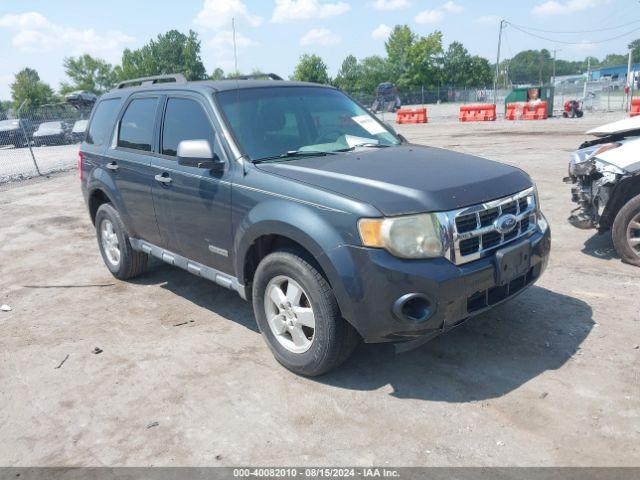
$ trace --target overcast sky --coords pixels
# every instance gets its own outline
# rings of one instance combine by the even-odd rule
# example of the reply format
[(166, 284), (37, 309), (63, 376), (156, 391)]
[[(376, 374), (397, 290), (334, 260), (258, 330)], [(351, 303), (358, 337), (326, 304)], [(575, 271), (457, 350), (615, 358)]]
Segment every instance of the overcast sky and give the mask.
[(360, 57), (384, 53), (384, 40), (393, 25), (405, 23), (422, 35), (438, 29), (444, 33), (445, 44), (458, 39), (473, 53), (495, 60), (499, 18), (505, 18), (515, 24), (534, 29), (537, 35), (576, 44), (561, 44), (535, 38), (510, 27), (506, 29), (503, 56), (510, 56), (525, 48), (559, 48), (558, 58), (577, 59), (590, 55), (601, 57), (610, 52), (624, 53), (628, 41), (640, 37), (640, 3), (636, 0), (482, 0), (182, 0), (178, 1), (136, 0), (83, 1), (73, 0), (0, 0), (0, 99), (10, 98), (9, 86), (16, 72), (26, 66), (37, 69), (42, 79), (56, 88), (64, 78), (62, 60), (66, 56), (88, 53), (118, 64), (123, 49), (139, 47), (153, 37), (170, 29), (196, 30), (202, 38), (202, 57), (209, 73), (219, 66), (228, 71), (233, 68), (231, 18), (236, 17), (239, 70), (248, 72), (256, 68), (288, 77), (302, 52), (316, 53), (323, 56), (333, 76), (348, 53)]

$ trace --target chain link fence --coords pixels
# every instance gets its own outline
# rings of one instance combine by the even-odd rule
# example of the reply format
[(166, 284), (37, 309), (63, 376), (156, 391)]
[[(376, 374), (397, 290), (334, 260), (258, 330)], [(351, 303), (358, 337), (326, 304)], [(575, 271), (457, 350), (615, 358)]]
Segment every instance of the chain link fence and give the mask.
[(5, 188), (17, 181), (47, 175), (72, 168), (76, 165), (78, 145), (84, 137), (89, 112), (79, 110), (67, 104), (47, 105), (33, 109), (19, 109), (10, 114), (0, 117), (0, 188)]
[[(562, 83), (555, 86), (554, 103), (554, 115), (561, 115), (566, 101), (575, 100), (582, 102), (583, 109), (588, 112), (611, 112), (628, 110), (629, 96), (625, 94), (625, 83), (601, 82)], [(444, 109), (446, 116), (457, 116), (457, 107), (460, 105), (478, 103), (494, 103), (494, 92), (492, 86), (474, 88), (468, 87), (464, 88), (450, 87), (412, 89), (407, 91), (399, 91), (398, 95), (402, 105), (409, 106), (442, 104), (449, 104), (456, 108)], [(375, 94), (368, 92), (356, 92), (351, 95), (365, 106), (370, 107), (374, 102), (376, 98)], [(507, 95), (511, 92), (512, 88), (499, 88), (496, 93), (496, 102), (499, 113), (503, 108)], [(632, 94), (640, 94), (635, 90)]]

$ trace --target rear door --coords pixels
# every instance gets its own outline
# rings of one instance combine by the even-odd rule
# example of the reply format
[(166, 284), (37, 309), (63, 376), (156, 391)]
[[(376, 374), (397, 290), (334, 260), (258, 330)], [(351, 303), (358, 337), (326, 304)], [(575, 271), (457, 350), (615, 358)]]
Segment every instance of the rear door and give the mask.
[(120, 116), (112, 143), (105, 153), (106, 161), (105, 167), (114, 182), (121, 201), (120, 213), (132, 237), (143, 239), (159, 246), (161, 240), (157, 225), (152, 196), (153, 176), (152, 157), (155, 151), (160, 108), (162, 96), (157, 94), (142, 94), (133, 95), (128, 101)]
[[(168, 94), (165, 101), (160, 131), (159, 152), (153, 159), (156, 174), (160, 180), (154, 184), (153, 194), (158, 224), (164, 245), (173, 252), (226, 273), (234, 272), (229, 254), (231, 250), (231, 187), (229, 163), (215, 130), (211, 108), (198, 93)], [(178, 144), (184, 140), (208, 140), (213, 152), (226, 162), (224, 170), (216, 172), (201, 168), (180, 166), (176, 157)]]

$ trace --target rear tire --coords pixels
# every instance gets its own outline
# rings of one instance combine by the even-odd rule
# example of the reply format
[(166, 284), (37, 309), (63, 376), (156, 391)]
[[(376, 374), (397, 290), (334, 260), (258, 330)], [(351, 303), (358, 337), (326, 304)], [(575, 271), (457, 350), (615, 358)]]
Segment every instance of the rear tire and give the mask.
[[(351, 355), (359, 340), (359, 336), (353, 327), (341, 317), (337, 301), (328, 282), (313, 264), (295, 251), (277, 251), (266, 256), (259, 265), (254, 278), (252, 297), (254, 313), (261, 332), (277, 361), (290, 370), (298, 374), (308, 376), (316, 376), (326, 373), (340, 365)], [(310, 323), (302, 316), (305, 312), (313, 321), (313, 328), (309, 328)], [(300, 332), (295, 331), (300, 326)], [(302, 331), (304, 336), (300, 337)]]
[(110, 203), (105, 203), (98, 208), (95, 219), (95, 223), (98, 243), (103, 260), (108, 269), (117, 279), (124, 280), (134, 278), (140, 275), (146, 270), (149, 255), (133, 250), (129, 240), (129, 236), (118, 212)]
[(612, 229), (612, 236), (614, 245), (616, 250), (621, 257), (623, 262), (640, 267), (640, 194), (627, 202), (618, 213), (614, 221)]

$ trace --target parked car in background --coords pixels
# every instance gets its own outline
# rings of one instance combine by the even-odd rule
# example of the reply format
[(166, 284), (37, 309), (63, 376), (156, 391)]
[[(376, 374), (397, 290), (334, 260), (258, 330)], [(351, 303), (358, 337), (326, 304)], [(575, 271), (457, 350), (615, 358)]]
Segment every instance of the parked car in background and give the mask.
[(16, 147), (23, 147), (27, 145), (34, 130), (33, 124), (28, 119), (10, 119), (0, 121), (0, 145), (4, 146), (7, 145), (12, 145)]
[(375, 113), (382, 112), (394, 112), (400, 108), (402, 104), (397, 87), (393, 83), (387, 82), (379, 84), (376, 88), (374, 101), (370, 109)]
[(585, 142), (573, 154), (569, 166), (569, 176), (565, 178), (565, 182), (573, 184), (571, 189), (572, 201), (579, 204), (568, 219), (571, 224), (582, 229), (596, 229), (601, 232), (611, 231), (613, 243), (617, 252), (625, 263), (640, 266), (640, 117), (633, 117), (602, 126), (587, 132), (597, 138)]
[(98, 98), (97, 95), (87, 91), (75, 91), (65, 95), (65, 101), (80, 111), (90, 112)]
[(84, 139), (88, 122), (88, 120), (79, 120), (75, 122), (71, 130), (71, 142), (76, 143), (80, 142)]
[(35, 146), (54, 145), (62, 145), (70, 143), (71, 137), (71, 129), (67, 123), (63, 121), (48, 121), (40, 124), (33, 134), (33, 141)]

